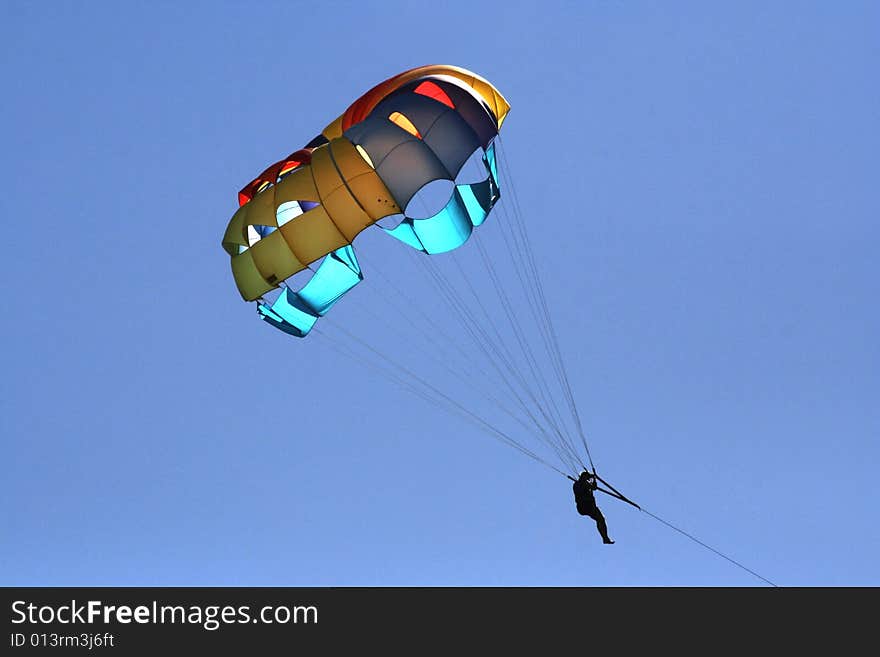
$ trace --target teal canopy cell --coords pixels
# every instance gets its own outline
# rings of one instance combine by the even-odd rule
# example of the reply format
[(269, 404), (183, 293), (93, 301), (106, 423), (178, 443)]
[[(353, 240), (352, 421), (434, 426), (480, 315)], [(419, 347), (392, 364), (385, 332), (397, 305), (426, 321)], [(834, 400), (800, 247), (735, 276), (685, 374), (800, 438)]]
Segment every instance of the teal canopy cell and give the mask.
[(305, 337), (313, 327), (319, 317), (327, 313), (337, 301), (364, 278), (352, 246), (347, 246), (337, 250), (326, 256), (309, 281), (297, 292), (286, 286), (275, 301), (270, 305), (258, 303), (258, 312), (264, 320), (286, 333), (298, 337)]
[(446, 206), (432, 217), (421, 219), (405, 218), (399, 225), (392, 229), (383, 229), (390, 235), (412, 247), (429, 254), (438, 254), (453, 250), (466, 243), (474, 228), (483, 223), (494, 205), (500, 197), (495, 160), (494, 144), (491, 144), (483, 155), (482, 160), (488, 175), (487, 179), (478, 183), (456, 185), (452, 196)]

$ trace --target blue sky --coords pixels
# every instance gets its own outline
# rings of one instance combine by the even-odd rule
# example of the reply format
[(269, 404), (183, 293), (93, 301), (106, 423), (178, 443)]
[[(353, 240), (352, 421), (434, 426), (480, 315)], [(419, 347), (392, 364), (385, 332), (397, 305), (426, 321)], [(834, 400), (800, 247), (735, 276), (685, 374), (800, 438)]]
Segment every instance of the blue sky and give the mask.
[[(1, 261), (7, 309), (0, 315), (3, 373), (0, 395), (0, 585), (753, 585), (761, 582), (639, 512), (609, 499), (600, 500), (617, 545), (603, 547), (590, 523), (575, 514), (569, 482), (315, 340), (295, 341), (263, 324), (237, 294), (220, 241), (240, 188), (265, 166), (305, 144), (373, 83), (426, 62), (458, 64), (489, 78), (512, 103), (502, 142), (598, 470), (643, 506), (781, 585), (879, 585), (876, 478), (880, 454), (877, 152), (880, 111), (878, 9), (875, 3), (533, 3), (261, 3), (49, 3), (7, 2), (0, 33), (3, 212), (10, 239)], [(384, 294), (380, 277), (368, 278), (333, 310), (333, 321), (358, 332), (370, 330), (370, 306)], [(367, 236), (361, 251), (393, 276), (405, 246)], [(436, 310), (425, 282), (402, 276), (400, 286)], [(456, 385), (438, 367), (421, 362), (419, 373), (445, 387)], [(437, 328), (456, 336), (462, 327), (437, 310)], [(500, 247), (491, 219), (480, 238), (488, 250)], [(495, 411), (474, 397), (473, 407), (489, 418)]]

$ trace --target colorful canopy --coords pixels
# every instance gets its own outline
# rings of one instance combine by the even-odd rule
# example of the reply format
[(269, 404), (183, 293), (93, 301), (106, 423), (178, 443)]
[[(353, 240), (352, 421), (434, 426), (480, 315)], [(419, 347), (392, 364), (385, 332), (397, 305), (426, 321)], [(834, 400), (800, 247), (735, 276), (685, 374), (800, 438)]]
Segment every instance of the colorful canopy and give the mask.
[[(455, 249), (466, 241), (474, 227), (482, 224), (499, 196), (493, 141), (510, 107), (491, 83), (465, 70), (450, 66), (425, 66), (397, 75), (371, 89), (302, 149), (272, 165), (239, 192), (240, 207), (229, 222), (222, 245), (231, 256), (232, 272), (241, 295), (247, 301), (259, 300), (260, 316), (281, 330), (300, 337), (306, 335), (318, 317), (326, 313), (335, 302), (363, 278), (351, 245), (358, 234), (384, 217), (405, 213), (409, 201), (428, 183), (442, 179), (454, 181), (466, 160), (480, 148), (487, 179), (474, 184), (456, 185), (447, 205), (431, 218), (419, 219), (406, 218), (387, 233), (413, 247), (431, 254)], [(316, 273), (300, 290), (294, 290), (283, 282), (308, 267)], [(262, 298), (266, 293), (281, 286), (281, 293), (271, 305)]]

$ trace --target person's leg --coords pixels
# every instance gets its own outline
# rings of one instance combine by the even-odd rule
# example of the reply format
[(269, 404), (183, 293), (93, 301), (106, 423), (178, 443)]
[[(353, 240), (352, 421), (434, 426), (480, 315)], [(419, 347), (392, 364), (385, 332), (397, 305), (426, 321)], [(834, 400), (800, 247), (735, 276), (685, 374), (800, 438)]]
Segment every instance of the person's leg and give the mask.
[(605, 544), (613, 544), (613, 541), (609, 538), (607, 530), (607, 525), (603, 515), (597, 508), (595, 512), (594, 518), (596, 522), (597, 528)]

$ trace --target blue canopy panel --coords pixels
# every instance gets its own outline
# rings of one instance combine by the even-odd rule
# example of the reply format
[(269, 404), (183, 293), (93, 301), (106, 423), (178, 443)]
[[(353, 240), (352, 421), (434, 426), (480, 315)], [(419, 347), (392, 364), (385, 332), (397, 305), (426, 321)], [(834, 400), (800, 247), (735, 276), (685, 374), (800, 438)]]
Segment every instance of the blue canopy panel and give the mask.
[(296, 293), (286, 286), (271, 306), (258, 302), (258, 312), (263, 319), (280, 330), (296, 337), (305, 337), (313, 327), (319, 317), (325, 315), (336, 302), (364, 278), (353, 249), (350, 245), (341, 248), (327, 255), (310, 280)]
[(470, 236), (474, 228), (483, 223), (494, 205), (501, 196), (497, 181), (497, 167), (493, 142), (484, 153), (482, 159), (488, 175), (486, 180), (471, 184), (456, 185), (452, 196), (446, 206), (432, 217), (421, 219), (405, 218), (399, 225), (392, 229), (382, 229), (390, 235), (414, 248), (429, 254), (437, 254), (453, 250), (464, 244)]

